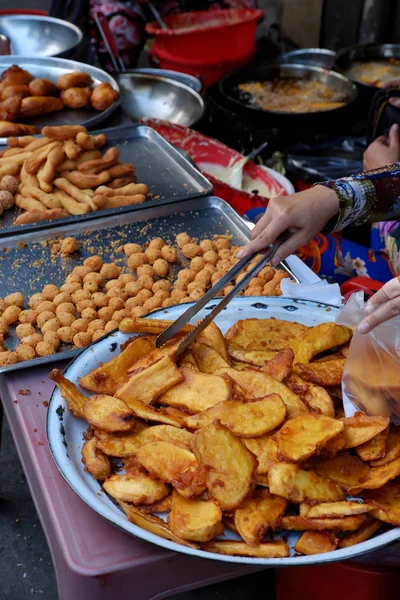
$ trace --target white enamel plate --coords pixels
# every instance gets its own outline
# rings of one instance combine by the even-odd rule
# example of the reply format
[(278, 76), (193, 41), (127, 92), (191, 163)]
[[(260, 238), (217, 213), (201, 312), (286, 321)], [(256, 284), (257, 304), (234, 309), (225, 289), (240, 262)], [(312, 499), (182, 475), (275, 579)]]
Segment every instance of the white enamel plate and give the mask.
[[(130, 534), (173, 551), (221, 561), (246, 564), (277, 566), (291, 566), (303, 564), (315, 564), (342, 560), (376, 550), (400, 539), (400, 528), (394, 528), (371, 539), (352, 547), (312, 556), (295, 556), (292, 548), (299, 537), (298, 533), (283, 533), (291, 548), (291, 557), (285, 558), (265, 559), (223, 555), (190, 548), (164, 539), (130, 523), (119, 507), (101, 490), (101, 486), (85, 471), (81, 459), (81, 451), (83, 443), (83, 434), (87, 429), (87, 423), (80, 419), (73, 417), (66, 409), (66, 403), (56, 388), (52, 395), (48, 409), (47, 432), (49, 446), (58, 469), (71, 488), (90, 506), (101, 515)], [(337, 308), (310, 301), (281, 298), (261, 298), (241, 297), (232, 301), (216, 318), (216, 324), (224, 332), (239, 319), (272, 317), (300, 323), (311, 326), (334, 320)], [(124, 342), (132, 335), (115, 332), (100, 339), (79, 354), (65, 370), (65, 376), (79, 387), (79, 378), (103, 362), (111, 360)], [(153, 312), (150, 318), (176, 319), (185, 311), (188, 305), (184, 304)], [(212, 300), (196, 317), (201, 318), (216, 303)], [(233, 533), (227, 532), (224, 539), (238, 539)]]

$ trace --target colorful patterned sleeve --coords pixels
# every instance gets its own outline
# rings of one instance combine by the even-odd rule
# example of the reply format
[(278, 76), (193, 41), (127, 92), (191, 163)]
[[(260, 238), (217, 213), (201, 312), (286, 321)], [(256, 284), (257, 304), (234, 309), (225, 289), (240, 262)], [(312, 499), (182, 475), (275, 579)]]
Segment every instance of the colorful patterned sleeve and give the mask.
[(337, 192), (340, 205), (340, 211), (334, 227), (330, 227), (330, 231), (340, 231), (350, 225), (358, 226), (367, 223), (400, 219), (400, 162), (375, 170), (344, 178), (321, 183)]

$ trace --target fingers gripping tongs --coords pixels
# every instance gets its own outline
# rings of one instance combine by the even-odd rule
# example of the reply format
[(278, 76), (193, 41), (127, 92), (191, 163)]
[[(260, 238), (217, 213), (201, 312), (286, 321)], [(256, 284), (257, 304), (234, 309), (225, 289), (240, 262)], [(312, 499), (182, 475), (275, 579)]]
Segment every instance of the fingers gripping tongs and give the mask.
[[(230, 302), (269, 261), (274, 257), (281, 245), (287, 241), (291, 234), (288, 232), (284, 232), (269, 247), (262, 256), (244, 275), (224, 297), (210, 310), (209, 314), (197, 323), (194, 327), (182, 340), (177, 349), (177, 356), (181, 355), (196, 338)], [(212, 300), (244, 270), (248, 267), (259, 253), (257, 252), (243, 258), (235, 265), (209, 290), (194, 304), (187, 310), (171, 325), (156, 338), (156, 348), (161, 347), (179, 333), (183, 326), (187, 324), (208, 302)]]

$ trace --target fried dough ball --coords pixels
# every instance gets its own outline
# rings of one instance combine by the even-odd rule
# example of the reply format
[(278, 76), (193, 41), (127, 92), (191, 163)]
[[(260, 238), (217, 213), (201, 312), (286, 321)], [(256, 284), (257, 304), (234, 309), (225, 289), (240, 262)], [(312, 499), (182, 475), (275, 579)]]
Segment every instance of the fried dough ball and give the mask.
[(62, 292), (56, 295), (54, 299), (53, 298), (53, 303), (56, 307), (65, 302), (71, 302), (72, 299), (74, 302), (78, 301), (73, 298), (75, 295), (79, 290), (76, 293), (75, 291), (72, 295), (68, 293)]
[(217, 263), (219, 259), (218, 254), (213, 250), (208, 250), (203, 254), (203, 258), (206, 263), (209, 263), (215, 266)]
[(90, 321), (97, 319), (97, 313), (95, 309), (91, 307), (85, 307), (81, 314), (81, 318), (84, 318)]
[(33, 310), (36, 310), (38, 305), (43, 301), (45, 301), (46, 300), (42, 293), (35, 293), (37, 294), (33, 294), (30, 298), (28, 304)]
[(180, 300), (179, 304), (188, 303), (186, 302), (190, 302), (193, 300), (189, 297), (191, 296), (186, 296)]
[(60, 289), (61, 292), (71, 294), (78, 290), (82, 289), (82, 287), (81, 283), (77, 282), (70, 282), (72, 283), (67, 283), (61, 286)]
[(187, 294), (190, 295), (191, 295), (194, 290), (196, 290), (201, 289), (203, 294), (204, 294), (205, 290), (205, 286), (203, 285), (199, 282), (191, 282), (187, 287)]
[(222, 278), (225, 275), (221, 272), (216, 271), (211, 277), (211, 284), (214, 285)]
[(0, 207), (4, 210), (8, 210), (12, 208), (14, 206), (15, 202), (14, 197), (12, 193), (6, 190), (0, 190)]
[(57, 333), (61, 341), (61, 342), (69, 344), (72, 343), (74, 337), (78, 332), (73, 327), (69, 326), (65, 326), (58, 329)]
[[(112, 320), (112, 317), (114, 313), (114, 309), (108, 306), (104, 307), (103, 307), (98, 310), (98, 316), (107, 323), (108, 321)], [(73, 326), (76, 328), (76, 325)]]
[[(73, 303), (77, 305), (80, 301), (85, 300), (91, 299), (91, 295), (89, 291), (87, 290), (81, 289), (74, 292), (70, 296), (70, 301), (72, 300)], [(56, 304), (58, 306), (63, 303), (60, 302)]]
[(153, 285), (154, 285), (154, 278), (148, 275), (144, 275), (138, 278), (138, 283), (141, 283), (144, 289), (146, 289), (151, 290)]
[(234, 287), (233, 285), (230, 285), (226, 286), (223, 290), (223, 294), (224, 296), (228, 294)]
[(139, 305), (143, 305), (147, 300), (153, 296), (153, 295), (151, 291), (147, 289), (143, 289), (138, 293), (136, 297), (139, 303)]
[(153, 265), (154, 271), (157, 277), (164, 277), (168, 274), (169, 270), (169, 263), (165, 260), (161, 258), (157, 259)]
[[(134, 282), (136, 281), (136, 277), (132, 274), (122, 274), (118, 277), (118, 281), (122, 284), (120, 285), (125, 286), (129, 283)], [(151, 269), (150, 265), (149, 268)]]
[(56, 307), (56, 315), (59, 316), (59, 314), (66, 312), (71, 314), (75, 314), (76, 309), (74, 304), (70, 302), (65, 302), (67, 303), (62, 303)]
[(191, 269), (183, 269), (178, 272), (177, 279), (183, 281), (187, 284), (193, 281), (196, 275), (196, 271), (195, 271)]
[(30, 324), (26, 323), (22, 324), (17, 325), (16, 329), (16, 333), (17, 337), (21, 339), (36, 332), (35, 328)]
[(134, 253), (129, 256), (128, 261), (128, 266), (132, 271), (136, 269), (141, 265), (145, 264), (148, 262), (147, 258), (144, 253)]
[(210, 283), (211, 279), (211, 275), (208, 270), (203, 269), (197, 273), (194, 282), (206, 286)]
[(225, 238), (222, 237), (215, 240), (215, 242), (214, 242), (216, 250), (219, 251), (223, 249), (230, 249), (231, 246), (229, 240)]
[(97, 292), (93, 294), (91, 298), (97, 308), (102, 308), (107, 306), (109, 301), (108, 297), (104, 293), (100, 292)]
[(57, 350), (60, 344), (60, 339), (56, 331), (46, 331), (43, 336), (43, 340), (53, 346), (55, 350)]
[(115, 298), (119, 298), (123, 300), (125, 302), (128, 298), (129, 297), (128, 293), (124, 290), (117, 287), (115, 287), (105, 293), (109, 299)]
[(209, 239), (205, 239), (200, 242), (200, 244), (199, 244), (203, 251), (204, 252), (206, 252), (210, 250), (214, 250), (215, 248), (214, 243), (213, 241)]
[(140, 317), (146, 314), (146, 310), (142, 307), (144, 306), (138, 306), (134, 308), (133, 308), (131, 312), (131, 316), (134, 317)]
[(173, 263), (177, 262), (178, 258), (178, 253), (176, 249), (171, 246), (168, 246), (164, 245), (161, 249), (161, 257), (169, 263)]
[(198, 256), (194, 258), (193, 258), (190, 263), (190, 269), (196, 272), (200, 272), (204, 268), (206, 263), (204, 259), (202, 257)]
[(92, 271), (83, 277), (83, 283), (85, 283), (93, 281), (97, 283), (97, 284), (101, 284), (102, 283), (104, 278), (102, 277), (101, 273), (93, 272)]
[(95, 331), (94, 331), (92, 335), (92, 342), (94, 342), (98, 339), (104, 336), (106, 332), (104, 331), (106, 330), (99, 329)]
[(120, 298), (112, 298), (109, 300), (108, 307), (114, 311), (123, 309), (125, 305), (124, 301)]
[(92, 339), (92, 333), (88, 332), (81, 331), (81, 332), (76, 333), (73, 338), (73, 343), (75, 347), (79, 348), (83, 348), (87, 346), (91, 343)]
[(79, 265), (73, 268), (72, 274), (79, 276), (82, 280), (88, 273), (92, 272), (92, 270), (89, 266), (85, 265)]
[(117, 279), (108, 280), (104, 287), (108, 291), (114, 288), (118, 288), (121, 289), (122, 287), (122, 283)]
[(53, 354), (56, 352), (56, 348), (51, 344), (50, 343), (43, 340), (38, 343), (35, 349), (36, 350), (36, 354), (40, 357), (48, 356)]
[(262, 291), (263, 291), (262, 287), (250, 287), (245, 290), (244, 293), (245, 296), (258, 296), (262, 295)]
[(58, 319), (61, 327), (67, 326), (71, 326), (75, 321), (75, 315), (67, 312), (63, 312), (58, 315)]
[(103, 330), (105, 325), (106, 324), (104, 320), (100, 319), (94, 319), (93, 321), (89, 322), (88, 326), (87, 331), (92, 333), (95, 331), (100, 329)]
[(8, 295), (4, 298), (4, 306), (15, 306), (21, 308), (23, 307), (24, 302), (24, 298), (21, 292), (16, 292)]
[(112, 320), (111, 320), (107, 322), (104, 328), (105, 333), (108, 333), (115, 330), (116, 329), (118, 329), (118, 323)]
[(94, 294), (98, 292), (100, 287), (98, 283), (97, 282), (92, 280), (93, 281), (88, 281), (83, 285), (83, 289), (91, 294)]
[(22, 309), (16, 306), (8, 306), (4, 311), (2, 317), (5, 318), (8, 323), (12, 324), (19, 320), (18, 319)]
[(72, 273), (66, 277), (66, 284), (74, 283), (81, 283), (82, 279), (79, 275)]
[(153, 297), (149, 299), (144, 303), (143, 308), (147, 311), (151, 311), (162, 306), (162, 303), (165, 298), (163, 298), (157, 294), (160, 294), (158, 293), (153, 296)]
[(139, 303), (137, 299), (137, 296), (129, 298), (128, 299), (125, 303), (125, 307), (128, 311), (132, 311), (131, 310), (139, 305)]
[(184, 245), (191, 243), (191, 239), (189, 235), (186, 233), (181, 233), (176, 236), (176, 242), (178, 246), (178, 247), (182, 249)]
[(137, 269), (137, 276), (140, 277), (146, 275), (151, 276), (149, 277), (154, 277), (155, 274), (154, 269), (150, 264), (142, 264), (144, 265), (140, 265)]
[(18, 362), (18, 355), (14, 352), (10, 351), (0, 352), (0, 366), (7, 366), (15, 364)]
[(155, 238), (150, 242), (148, 247), (151, 248), (155, 248), (159, 250), (161, 250), (164, 245), (165, 247), (165, 242), (161, 239), (163, 238), (157, 237), (159, 238)]
[[(45, 322), (41, 328), (43, 335), (47, 332), (52, 331), (58, 332), (57, 331), (61, 326), (60, 320), (56, 317)], [(34, 333), (34, 331), (29, 333), (25, 334), (27, 335), (31, 335), (30, 334)], [(27, 336), (22, 336), (25, 337)]]
[(219, 260), (219, 261), (216, 266), (217, 271), (219, 271), (223, 273), (225, 273), (230, 270), (231, 266), (231, 264), (229, 260), (227, 259), (222, 259), (224, 260)]
[(114, 263), (104, 263), (100, 271), (100, 274), (103, 279), (107, 279), (108, 280), (117, 278), (121, 273), (121, 268), (119, 267)]
[(218, 255), (221, 260), (226, 259), (226, 260), (230, 260), (231, 256), (231, 254), (230, 250), (226, 249), (221, 249), (223, 250), (218, 251)]
[(160, 279), (154, 283), (152, 287), (152, 291), (154, 294), (161, 290), (164, 291), (169, 292), (171, 289), (171, 284), (168, 280), (164, 279)]
[(190, 298), (195, 301), (199, 300), (203, 295), (204, 295), (205, 291), (202, 287), (197, 287), (192, 290), (190, 294)]
[(55, 318), (55, 313), (51, 311), (43, 311), (38, 314), (37, 319), (37, 326), (41, 329), (47, 321), (48, 321)]
[(212, 276), (216, 271), (216, 267), (210, 263), (206, 263), (204, 270), (208, 271)]
[(114, 313), (111, 320), (115, 321), (119, 324), (122, 320), (124, 318), (126, 318), (130, 316), (130, 314), (128, 310), (124, 309), (120, 309), (120, 310), (114, 312)]
[(71, 237), (66, 237), (66, 238), (62, 240), (60, 248), (61, 256), (71, 255), (78, 251), (79, 246), (77, 241), (75, 238)]
[(91, 94), (91, 90), (89, 87), (83, 88), (77, 87), (73, 87), (65, 90), (62, 90), (60, 95), (64, 105), (70, 108), (75, 109), (83, 108), (87, 107), (90, 103)]
[(84, 299), (86, 300), (82, 300), (77, 303), (76, 308), (77, 312), (82, 316), (83, 311), (88, 308), (95, 309), (95, 303), (90, 299)]
[(56, 307), (53, 302), (52, 302), (48, 300), (42, 302), (37, 306), (37, 310), (40, 312), (38, 313), (47, 311), (55, 313), (54, 312), (56, 311)]
[(201, 248), (198, 244), (192, 242), (187, 244), (186, 244), (181, 248), (183, 255), (187, 258), (191, 259), (195, 257), (203, 254), (203, 252)]
[(78, 318), (80, 319), (76, 319), (73, 323), (73, 327), (78, 333), (82, 332), (86, 332), (88, 327), (89, 322), (87, 319), (83, 318)]
[(21, 362), (34, 359), (36, 355), (35, 349), (27, 345), (22, 344), (16, 348), (15, 351), (18, 361), (22, 361)]
[(143, 253), (142, 247), (138, 244), (134, 243), (129, 243), (124, 245), (123, 249), (126, 256), (129, 257), (134, 254)]
[(266, 266), (259, 272), (258, 276), (261, 277), (262, 277), (268, 282), (274, 278), (275, 272), (274, 268), (270, 266)]
[(126, 283), (125, 290), (129, 297), (133, 297), (137, 295), (142, 289), (144, 289), (143, 283), (139, 281), (135, 281), (137, 282), (131, 282), (127, 284)]
[(13, 195), (17, 193), (19, 184), (18, 179), (17, 180), (14, 176), (8, 175), (6, 175), (1, 178), (0, 184), (0, 188), (1, 190), (5, 190), (9, 192)]
[(36, 333), (26, 337), (21, 340), (21, 343), (33, 347), (31, 348), (36, 348), (37, 344), (43, 340), (43, 338), (40, 334)]
[(187, 296), (186, 291), (178, 289), (174, 289), (171, 293), (171, 298), (175, 303), (179, 303), (182, 299), (183, 298)]
[(47, 285), (43, 287), (42, 293), (45, 298), (50, 301), (54, 301), (54, 298), (59, 294), (59, 290), (57, 286), (50, 284)]
[(167, 308), (174, 305), (175, 303), (175, 301), (171, 298), (169, 297), (164, 300), (162, 304), (162, 307)]
[(28, 323), (33, 325), (36, 321), (36, 319), (39, 313), (35, 310), (29, 309), (25, 310), (23, 310), (19, 315), (19, 322), (22, 323)]
[(174, 284), (174, 289), (179, 290), (186, 291), (188, 283), (187, 282), (185, 279), (177, 279)]
[(95, 272), (99, 272), (101, 269), (103, 265), (103, 261), (100, 256), (96, 255), (88, 257), (84, 261), (84, 266), (88, 267), (91, 271)]
[(161, 258), (161, 252), (159, 249), (155, 248), (148, 248), (145, 252), (144, 254), (150, 264), (153, 265), (153, 264), (156, 260)]

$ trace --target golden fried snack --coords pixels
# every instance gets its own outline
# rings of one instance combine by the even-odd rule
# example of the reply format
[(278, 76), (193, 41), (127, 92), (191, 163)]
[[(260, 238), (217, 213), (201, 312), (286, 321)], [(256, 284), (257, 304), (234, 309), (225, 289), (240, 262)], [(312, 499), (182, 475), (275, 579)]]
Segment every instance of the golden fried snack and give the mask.
[(30, 152), (25, 151), (23, 152), (13, 156), (3, 157), (0, 158), (0, 165), (6, 165), (15, 164), (22, 165), (27, 159), (31, 157), (32, 153)]
[(14, 121), (20, 113), (22, 106), (22, 100), (21, 96), (12, 96), (1, 102), (0, 103), (0, 120), (9, 121)]
[(49, 183), (43, 179), (43, 175), (44, 169), (46, 163), (43, 163), (39, 169), (38, 174), (37, 172), (37, 177), (39, 184), (40, 189), (44, 192), (48, 193), (52, 193), (53, 189), (53, 187), (52, 183)]
[(108, 149), (104, 156), (101, 158), (90, 161), (82, 162), (78, 167), (78, 171), (89, 174), (96, 174), (111, 167), (115, 165), (119, 158), (119, 152), (117, 148), (113, 147)]
[(57, 96), (58, 92), (57, 88), (53, 82), (47, 79), (43, 78), (38, 78), (32, 80), (29, 84), (29, 94), (32, 96)]
[(70, 216), (69, 213), (65, 210), (61, 208), (56, 208), (45, 211), (44, 207), (42, 211), (36, 210), (30, 210), (18, 216), (14, 221), (14, 225), (19, 225), (42, 221), (47, 220), (51, 220)]
[(107, 187), (114, 190), (124, 187), (129, 184), (132, 183), (136, 183), (136, 177), (133, 175), (129, 175), (119, 178), (117, 178), (110, 182), (108, 182)]
[(0, 100), (3, 101), (7, 99), (18, 95), (21, 99), (30, 95), (29, 87), (26, 85), (14, 85), (6, 87), (1, 93), (0, 96)]
[(13, 176), (18, 175), (20, 169), (20, 165), (16, 163), (8, 163), (10, 164), (1, 165), (0, 168), (0, 177), (7, 176)]
[[(139, 184), (131, 183), (124, 187), (113, 191), (113, 189), (103, 185), (96, 190), (96, 194), (103, 195), (108, 197), (127, 196), (134, 196), (138, 194), (144, 195), (148, 193), (149, 190), (146, 184)], [(110, 171), (107, 172), (110, 173)]]
[(121, 164), (117, 164), (114, 166), (108, 169), (110, 174), (111, 178), (119, 178), (124, 177), (130, 175), (135, 172), (135, 167), (130, 164), (125, 163)]
[(82, 149), (81, 148), (78, 144), (71, 139), (64, 141), (64, 149), (67, 159), (75, 160), (82, 153)]
[(94, 196), (93, 200), (97, 207), (103, 209), (111, 209), (119, 207), (128, 206), (134, 204), (141, 204), (146, 200), (146, 196), (143, 194), (138, 194), (131, 196), (126, 196), (124, 195), (111, 197), (99, 195)]
[(61, 98), (65, 106), (72, 109), (77, 109), (87, 107), (90, 103), (91, 89), (87, 87), (86, 88), (80, 87), (74, 87), (61, 91)]
[[(51, 143), (43, 145), (28, 156), (26, 156), (27, 160), (26, 160), (24, 165), (26, 173), (31, 174), (35, 174), (39, 169), (41, 165), (47, 158), (48, 153), (52, 150), (57, 147), (61, 147), (61, 142), (51, 142)], [(17, 155), (19, 156), (15, 158), (18, 158), (22, 155)]]
[(61, 99), (53, 97), (47, 96), (33, 96), (25, 98), (21, 101), (20, 116), (26, 118), (38, 116), (49, 113), (59, 111), (63, 109), (64, 105)]
[(61, 204), (57, 197), (53, 194), (44, 192), (38, 188), (24, 186), (21, 190), (22, 195), (28, 198), (33, 198), (40, 201), (43, 205), (45, 207), (49, 209), (61, 208)]
[(39, 187), (39, 183), (36, 175), (27, 173), (25, 167), (25, 162), (22, 166), (20, 173), (21, 187), (25, 185), (26, 185), (30, 187)]
[(87, 132), (87, 130), (84, 126), (78, 125), (70, 126), (69, 124), (64, 126), (45, 126), (42, 131), (42, 135), (55, 141), (65, 141), (70, 139), (74, 139), (78, 133), (83, 132)]
[[(85, 203), (92, 207), (95, 206), (90, 196), (85, 193), (80, 189), (71, 183), (67, 179), (60, 177), (54, 180), (54, 185), (62, 191), (63, 191), (70, 196), (79, 202)], [(96, 211), (96, 208), (92, 209)]]
[(48, 183), (52, 183), (56, 176), (56, 171), (58, 166), (62, 163), (65, 158), (65, 152), (63, 147), (54, 147), (48, 154), (46, 162), (43, 167), (42, 180)]
[(65, 90), (70, 88), (81, 87), (86, 87), (91, 86), (92, 82), (91, 76), (87, 73), (76, 71), (60, 76), (57, 80), (57, 87), (61, 90)]
[(66, 160), (60, 165), (59, 170), (62, 171), (68, 170), (69, 171), (76, 170), (79, 165), (84, 162), (93, 160), (101, 157), (101, 152), (98, 150), (93, 150), (91, 151), (85, 152), (81, 154), (74, 160)]
[(2, 73), (1, 78), (1, 82), (5, 87), (11, 85), (26, 85), (30, 83), (34, 78), (29, 72), (21, 68), (17, 65), (13, 65)]
[(25, 145), (24, 146), (24, 150), (33, 152), (51, 143), (50, 139), (46, 137), (42, 137), (40, 138), (36, 138), (32, 139), (30, 143)]
[(99, 134), (95, 136), (90, 135), (86, 132), (81, 132), (77, 134), (76, 139), (77, 144), (84, 150), (92, 150), (97, 149), (103, 147), (106, 143), (106, 136), (103, 134)]
[(39, 201), (33, 198), (29, 198), (25, 197), (20, 194), (15, 194), (15, 203), (17, 207), (22, 209), (26, 211), (37, 210), (41, 211), (44, 210), (43, 204)]
[(223, 541), (213, 541), (203, 544), (202, 548), (211, 552), (216, 553), (235, 556), (245, 556), (259, 558), (282, 558), (290, 556), (290, 551), (286, 542), (282, 540), (262, 543), (256, 546), (249, 546), (246, 542), (234, 540)]
[(64, 192), (56, 189), (54, 194), (58, 199), (65, 210), (69, 213), (73, 215), (85, 214), (91, 211), (91, 207), (88, 203), (84, 202), (79, 202)]
[(94, 88), (91, 97), (91, 104), (94, 109), (99, 111), (103, 111), (110, 107), (119, 97), (118, 93), (109, 83), (105, 82), (100, 84)]
[(110, 175), (108, 171), (103, 171), (98, 174), (88, 174), (82, 173), (76, 170), (77, 171), (62, 171), (60, 176), (66, 179), (70, 182), (77, 187), (81, 189), (92, 188), (99, 186), (101, 186), (105, 183), (110, 179)]

